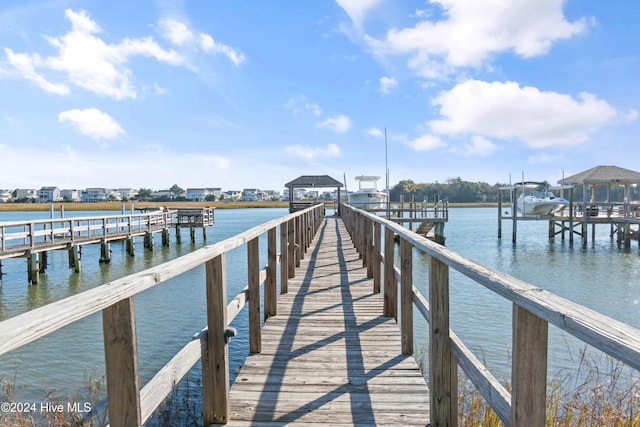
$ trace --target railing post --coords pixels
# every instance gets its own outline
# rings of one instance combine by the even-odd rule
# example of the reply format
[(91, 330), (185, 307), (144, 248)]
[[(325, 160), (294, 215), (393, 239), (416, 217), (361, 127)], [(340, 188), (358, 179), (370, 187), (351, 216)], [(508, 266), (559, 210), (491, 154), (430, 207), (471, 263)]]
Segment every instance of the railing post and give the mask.
[(394, 260), (395, 255), (394, 238), (394, 233), (389, 227), (385, 227), (384, 272), (384, 316), (388, 317), (392, 317), (397, 320), (397, 283), (395, 275)]
[(511, 406), (511, 426), (516, 427), (528, 426), (535, 427), (545, 427), (546, 413), (547, 345), (548, 341), (548, 323), (525, 309), (514, 304), (513, 309), (513, 337), (512, 352), (513, 356)]
[(135, 316), (133, 296), (122, 300), (102, 310), (106, 377), (108, 404), (108, 412), (110, 425), (115, 427), (124, 426), (141, 426), (141, 412), (139, 391), (140, 387), (138, 368)]
[(294, 218), (288, 221), (287, 229), (288, 227), (288, 278), (295, 278), (296, 257), (295, 252), (295, 244), (296, 222)]
[(452, 378), (452, 364), (454, 359), (452, 355), (449, 331), (449, 267), (438, 259), (430, 256), (429, 279), (430, 320), (429, 325), (430, 330), (429, 363), (429, 383), (431, 391), (430, 405), (431, 409), (430, 413), (432, 426), (452, 426), (457, 424), (457, 419), (454, 415), (457, 411), (457, 384), (457, 378)]
[(289, 263), (288, 234), (288, 229), (289, 221), (280, 224), (280, 293), (285, 295), (288, 291), (288, 275), (289, 268), (288, 261)]
[(261, 353), (261, 338), (260, 299), (260, 276), (259, 253), (259, 238), (255, 237), (247, 243), (248, 281), (248, 295), (249, 337), (249, 345), (251, 353)]
[(264, 319), (266, 319), (277, 314), (277, 276), (276, 272), (277, 264), (277, 242), (276, 227), (268, 229), (267, 238), (268, 241), (267, 266), (264, 295), (265, 300), (264, 305)]
[(302, 236), (301, 238), (302, 230), (302, 221), (300, 216), (295, 217), (295, 267), (299, 267), (302, 256), (303, 249), (301, 245), (302, 243)]
[(412, 244), (404, 239), (400, 239), (401, 265), (401, 328), (402, 354), (408, 355), (413, 354), (413, 288), (412, 265)]
[(364, 235), (364, 253), (363, 262), (367, 269), (367, 278), (373, 278), (373, 222), (369, 217), (364, 217), (365, 232)]
[(374, 222), (373, 237), (373, 244), (372, 269), (373, 277), (374, 293), (380, 293), (381, 287), (381, 264), (380, 260), (381, 244), (381, 224), (378, 222)]
[(225, 337), (225, 331), (227, 324), (227, 295), (225, 253), (210, 260), (205, 263), (206, 278), (207, 312), (208, 327), (206, 351), (202, 355), (202, 400), (203, 422), (205, 426), (217, 423), (227, 423), (229, 414), (229, 369), (227, 341)]

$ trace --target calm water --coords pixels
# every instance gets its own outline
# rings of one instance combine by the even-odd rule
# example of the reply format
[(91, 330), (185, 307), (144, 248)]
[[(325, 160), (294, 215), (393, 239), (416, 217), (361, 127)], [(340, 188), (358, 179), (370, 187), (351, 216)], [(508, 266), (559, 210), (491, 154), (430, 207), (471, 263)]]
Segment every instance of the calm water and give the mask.
[[(511, 222), (503, 222), (503, 240), (497, 240), (497, 208), (450, 209), (450, 219), (445, 228), (447, 246), (473, 259), (636, 327), (640, 327), (640, 252), (636, 241), (630, 250), (621, 249), (610, 239), (608, 226), (599, 227), (595, 243), (589, 242), (585, 249), (577, 238), (573, 246), (557, 237), (555, 241), (548, 241), (546, 222), (519, 223), (517, 244), (511, 244)], [(123, 243), (112, 244), (112, 261), (110, 265), (99, 265), (99, 245), (83, 246), (81, 274), (76, 274), (67, 268), (67, 255), (65, 251), (50, 252), (49, 267), (38, 286), (28, 286), (24, 258), (3, 261), (4, 275), (0, 289), (0, 319), (6, 318), (185, 254), (204, 245), (217, 242), (261, 223), (288, 214), (286, 209), (216, 210), (216, 224), (208, 229), (205, 243), (199, 230), (194, 244), (183, 234), (183, 243), (177, 246), (173, 233), (171, 246), (162, 248), (157, 241), (154, 253), (143, 250), (141, 237), (136, 243), (136, 257), (127, 257)], [(101, 315), (97, 314), (73, 324), (32, 344), (0, 357), (0, 376), (17, 383), (17, 396), (27, 399), (41, 399), (44, 391), (70, 396), (81, 388), (88, 374), (99, 379), (104, 373)], [(139, 367), (142, 383), (146, 382), (197, 332), (206, 324), (204, 278), (204, 269), (200, 267), (135, 297), (138, 334)], [(511, 304), (478, 285), (451, 271), (451, 327), (499, 378), (508, 378), (511, 352)], [(568, 366), (582, 344), (550, 327), (550, 371)], [(229, 299), (246, 285), (246, 249), (240, 248), (227, 256)], [(246, 313), (241, 313), (235, 321), (241, 335), (230, 342), (231, 376), (246, 356)], [(50, 212), (28, 213), (0, 213), (0, 221), (50, 217)], [(426, 324), (417, 321), (417, 347), (425, 347)], [(426, 282), (416, 276), (415, 285), (427, 296)], [(267, 264), (264, 237), (261, 241), (261, 264)], [(417, 254), (414, 265), (419, 269), (424, 260)], [(97, 214), (67, 212), (66, 217)], [(192, 377), (198, 379), (198, 363)]]

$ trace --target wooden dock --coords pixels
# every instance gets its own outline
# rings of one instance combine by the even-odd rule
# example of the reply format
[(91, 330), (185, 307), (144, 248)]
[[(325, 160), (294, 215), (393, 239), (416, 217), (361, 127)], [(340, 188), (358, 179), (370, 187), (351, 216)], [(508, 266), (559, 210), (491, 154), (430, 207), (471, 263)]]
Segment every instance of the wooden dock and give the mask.
[(154, 250), (154, 233), (161, 233), (162, 246), (168, 246), (170, 241), (169, 230), (175, 227), (177, 243), (181, 242), (180, 228), (189, 228), (191, 241), (195, 242), (195, 228), (202, 228), (203, 237), (206, 241), (206, 227), (214, 224), (214, 207), (203, 208), (151, 209), (142, 208), (142, 213), (135, 214), (107, 215), (80, 217), (64, 217), (48, 219), (0, 222), (0, 285), (2, 278), (2, 259), (23, 257), (27, 259), (28, 282), (36, 285), (39, 281), (38, 275), (47, 269), (47, 252), (53, 250), (69, 250), (69, 267), (80, 272), (81, 246), (89, 244), (101, 244), (100, 263), (110, 263), (111, 256), (110, 243), (117, 241), (126, 241), (126, 252), (133, 257), (135, 250), (134, 237), (144, 236), (144, 248)]
[[(640, 330), (476, 262), (384, 218), (344, 204), (339, 217), (325, 217), (323, 204), (268, 222), (178, 258), (26, 312), (0, 322), (0, 356), (21, 347), (85, 317), (101, 312), (109, 425), (114, 426), (142, 426), (196, 363), (201, 362), (202, 425), (259, 426), (300, 425), (413, 425), (458, 426), (459, 371), (463, 372), (506, 427), (544, 427), (547, 418), (548, 338), (549, 325), (558, 328), (636, 371), (640, 371)], [(197, 332), (151, 379), (142, 384), (139, 375), (137, 345), (135, 296), (201, 265), (205, 269), (207, 325)], [(511, 386), (508, 390), (450, 327), (450, 270), (465, 276), (511, 303), (512, 321), (504, 326), (512, 331)], [(230, 387), (229, 374), (229, 338), (237, 335), (231, 324), (240, 313), (248, 316), (248, 324), (236, 333), (247, 336), (250, 354)], [(247, 252), (247, 286), (234, 297), (227, 298), (226, 254), (243, 246)], [(413, 358), (414, 317), (428, 321), (428, 387)], [(415, 255), (428, 259), (428, 274), (412, 268)], [(260, 242), (266, 237), (267, 265), (261, 271)], [(428, 301), (413, 284), (414, 279), (428, 285)]]
[(294, 279), (289, 279), (288, 292), (278, 298), (278, 314), (268, 319), (263, 327), (261, 352), (249, 355), (230, 391), (230, 426), (300, 424), (335, 425), (427, 425), (429, 421), (429, 390), (413, 356), (402, 354), (400, 332), (394, 318), (382, 316), (384, 303), (382, 294), (373, 292), (373, 279), (367, 279), (367, 270), (354, 247), (342, 221), (335, 217), (328, 217), (311, 245)]

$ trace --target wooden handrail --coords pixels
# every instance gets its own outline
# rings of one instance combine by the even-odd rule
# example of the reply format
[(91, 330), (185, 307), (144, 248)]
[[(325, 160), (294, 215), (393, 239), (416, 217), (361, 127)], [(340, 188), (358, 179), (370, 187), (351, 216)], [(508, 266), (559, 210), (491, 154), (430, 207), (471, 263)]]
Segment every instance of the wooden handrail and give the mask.
[[(430, 324), (430, 346), (434, 346), (434, 333), (442, 354), (430, 354), (428, 372), (451, 377), (452, 379), (431, 384), (431, 425), (456, 425), (457, 419), (455, 412), (456, 382), (454, 365), (448, 373), (446, 358), (452, 356), (506, 425), (544, 425), (548, 323), (552, 324), (636, 370), (640, 370), (640, 330), (527, 283), (502, 272), (482, 265), (386, 219), (346, 205), (342, 207), (342, 216), (360, 254), (366, 251), (365, 244), (358, 236), (363, 234), (362, 224), (381, 224), (385, 229), (385, 251), (372, 257), (370, 262), (382, 263), (385, 290), (385, 315), (396, 317), (394, 304), (386, 304), (387, 300), (395, 301), (395, 284), (411, 282), (404, 275), (411, 274), (408, 265), (408, 248), (414, 248), (430, 256), (429, 281), (430, 299), (441, 305), (446, 301), (446, 306), (438, 308), (429, 306), (417, 290), (412, 286), (412, 301)], [(448, 327), (448, 268), (452, 268), (513, 303), (513, 339), (512, 394), (508, 393)], [(393, 265), (393, 247), (389, 242), (395, 235), (400, 239), (401, 267)], [(409, 310), (406, 304), (400, 303), (401, 308)]]
[[(109, 418), (112, 426), (142, 425), (177, 383), (202, 356), (203, 364), (203, 418), (206, 425), (228, 421), (228, 363), (227, 346), (229, 334), (226, 328), (245, 304), (249, 301), (251, 351), (260, 351), (260, 292), (258, 288), (262, 283), (268, 282), (268, 305), (270, 314), (278, 310), (273, 299), (277, 260), (275, 228), (281, 226), (281, 236), (286, 236), (280, 255), (283, 265), (289, 266), (296, 262), (291, 257), (299, 257), (307, 248), (313, 235), (318, 229), (324, 216), (324, 205), (316, 206), (267, 222), (237, 235), (149, 269), (104, 284), (84, 292), (24, 313), (0, 322), (0, 355), (16, 349), (96, 312), (102, 311)], [(205, 265), (206, 276), (208, 325), (188, 343), (140, 390), (133, 300), (134, 296), (156, 285), (186, 272), (200, 265)], [(226, 306), (226, 266), (224, 260), (226, 253), (247, 243), (249, 285)], [(262, 271), (258, 269), (258, 239), (263, 233), (268, 233), (268, 267)], [(69, 227), (73, 231), (73, 221)]]

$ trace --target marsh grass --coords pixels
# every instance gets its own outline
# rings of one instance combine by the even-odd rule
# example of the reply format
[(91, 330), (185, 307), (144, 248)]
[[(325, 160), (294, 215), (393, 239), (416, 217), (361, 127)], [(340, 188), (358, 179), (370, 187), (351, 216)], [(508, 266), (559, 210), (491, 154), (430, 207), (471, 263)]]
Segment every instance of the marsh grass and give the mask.
[[(640, 427), (640, 379), (637, 372), (611, 357), (587, 352), (586, 348), (580, 351), (571, 369), (564, 369), (555, 374), (548, 383), (546, 408), (547, 412), (546, 426), (555, 427), (598, 427), (609, 426)], [(468, 379), (462, 378), (459, 384), (459, 427), (496, 427), (504, 425)], [(505, 381), (505, 386), (510, 393), (510, 384)]]
[[(20, 412), (14, 411), (6, 411), (0, 412), (0, 425), (7, 427), (25, 427), (48, 426), (52, 427), (107, 426), (107, 418), (106, 407), (104, 403), (105, 393), (104, 377), (96, 377), (95, 372), (85, 371), (83, 387), (75, 392), (74, 396), (65, 396), (56, 389), (51, 389), (46, 392), (41, 402), (28, 402), (35, 405), (35, 410), (24, 411)], [(26, 403), (16, 398), (15, 379), (10, 380), (2, 376), (0, 380), (0, 402), (17, 403)], [(55, 406), (62, 405), (63, 410), (41, 410), (41, 404), (46, 403)], [(92, 411), (88, 412), (83, 411), (85, 403), (89, 404)], [(70, 406), (79, 408), (84, 412), (69, 410)]]

